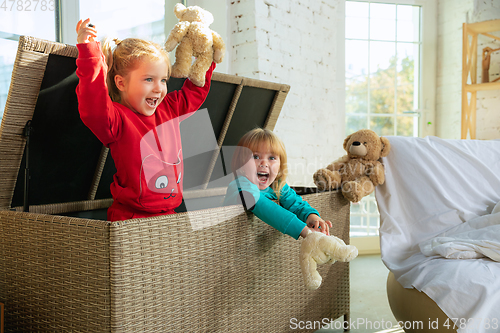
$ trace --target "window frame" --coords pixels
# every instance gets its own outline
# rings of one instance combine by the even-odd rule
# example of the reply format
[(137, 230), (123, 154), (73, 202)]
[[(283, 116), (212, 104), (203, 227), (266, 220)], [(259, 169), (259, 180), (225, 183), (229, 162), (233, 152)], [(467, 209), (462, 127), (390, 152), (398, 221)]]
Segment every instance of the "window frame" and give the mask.
[(77, 38), (77, 34), (75, 28), (76, 24), (80, 19), (80, 15), (79, 8), (80, 0), (57, 0), (56, 11), (56, 36), (57, 42), (63, 43), (71, 45), (75, 45)]

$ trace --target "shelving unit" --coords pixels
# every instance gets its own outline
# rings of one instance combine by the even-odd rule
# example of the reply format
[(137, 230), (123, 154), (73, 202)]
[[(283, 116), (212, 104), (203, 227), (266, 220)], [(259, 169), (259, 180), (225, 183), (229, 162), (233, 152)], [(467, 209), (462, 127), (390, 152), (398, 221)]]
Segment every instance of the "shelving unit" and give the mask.
[[(490, 90), (500, 90), (500, 82), (477, 83), (477, 65), (478, 61), (477, 57), (478, 53), (477, 48), (479, 34), (500, 41), (500, 37), (491, 34), (489, 32), (500, 31), (500, 19), (468, 24), (463, 22), (463, 57), (462, 80), (462, 109), (461, 138), (466, 140), (468, 133), (471, 140), (476, 138), (476, 107), (477, 91)], [(470, 83), (467, 82), (470, 77)]]

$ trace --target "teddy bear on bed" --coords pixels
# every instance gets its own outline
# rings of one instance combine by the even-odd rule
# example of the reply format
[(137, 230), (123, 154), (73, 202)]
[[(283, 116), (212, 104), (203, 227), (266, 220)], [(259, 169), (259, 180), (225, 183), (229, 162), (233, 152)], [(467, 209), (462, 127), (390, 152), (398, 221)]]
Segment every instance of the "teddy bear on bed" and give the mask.
[[(220, 35), (210, 29), (209, 26), (214, 20), (213, 15), (209, 12), (197, 6), (193, 6), (185, 7), (182, 3), (177, 3), (174, 8), (174, 12), (179, 21), (171, 31), (165, 43), (165, 49), (169, 52), (173, 50), (178, 44), (175, 55), (175, 62), (172, 68), (171, 76), (179, 78), (189, 78), (196, 85), (202, 87), (205, 83), (205, 74), (209, 68), (212, 62), (220, 63), (223, 59), (225, 52), (225, 45)], [(196, 58), (193, 63), (192, 57)]]
[(374, 131), (366, 129), (362, 129), (346, 137), (343, 146), (347, 154), (332, 163), (325, 168), (316, 171), (313, 177), (315, 183), (320, 191), (325, 190), (334, 189), (341, 187), (342, 194), (348, 200), (352, 202), (359, 202), (364, 196), (368, 195), (374, 191), (375, 186), (383, 184), (385, 180), (384, 167), (379, 159), (388, 155), (390, 150), (390, 143), (388, 139), (383, 137), (379, 137)]

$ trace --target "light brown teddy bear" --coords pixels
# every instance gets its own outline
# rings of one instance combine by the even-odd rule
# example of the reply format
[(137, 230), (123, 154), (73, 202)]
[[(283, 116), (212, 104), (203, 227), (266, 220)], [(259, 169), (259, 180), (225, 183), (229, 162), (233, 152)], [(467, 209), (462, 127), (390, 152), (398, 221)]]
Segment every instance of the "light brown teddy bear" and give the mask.
[(359, 202), (364, 196), (368, 195), (374, 191), (375, 186), (383, 184), (385, 180), (384, 167), (379, 159), (388, 155), (390, 150), (390, 143), (387, 138), (381, 137), (371, 130), (366, 129), (362, 129), (348, 136), (344, 141), (343, 147), (348, 153), (325, 168), (315, 172), (313, 176), (314, 181), (319, 190), (335, 189), (341, 186), (341, 190), (345, 198), (352, 202)]
[[(197, 6), (193, 6), (185, 7), (182, 3), (177, 3), (174, 8), (174, 12), (179, 21), (171, 31), (165, 43), (165, 49), (170, 53), (178, 43), (175, 55), (176, 59), (172, 69), (171, 76), (179, 78), (189, 78), (196, 85), (201, 87), (205, 85), (205, 75), (212, 62), (220, 63), (223, 59), (225, 52), (225, 45), (220, 35), (210, 29), (209, 26), (214, 20), (213, 15), (209, 12)], [(192, 64), (192, 57), (197, 58)]]
[(302, 274), (306, 288), (312, 290), (319, 288), (322, 282), (322, 278), (317, 269), (317, 265), (326, 264), (332, 264), (336, 261), (347, 262), (352, 260), (357, 257), (358, 251), (356, 247), (352, 245), (346, 245), (344, 241), (334, 236), (328, 236), (319, 232), (310, 232), (302, 242), (300, 250), (300, 261)]

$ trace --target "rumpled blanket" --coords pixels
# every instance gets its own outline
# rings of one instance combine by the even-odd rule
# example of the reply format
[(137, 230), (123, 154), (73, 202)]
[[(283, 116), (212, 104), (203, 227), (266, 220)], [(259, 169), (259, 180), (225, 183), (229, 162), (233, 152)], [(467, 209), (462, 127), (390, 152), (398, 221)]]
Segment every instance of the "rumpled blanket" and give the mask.
[(419, 244), (420, 249), (424, 255), (429, 256), (437, 255), (450, 259), (474, 259), (487, 257), (495, 261), (500, 261), (500, 201), (491, 212), (493, 213), (474, 218), (447, 231), (437, 236)]

